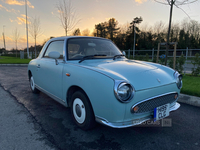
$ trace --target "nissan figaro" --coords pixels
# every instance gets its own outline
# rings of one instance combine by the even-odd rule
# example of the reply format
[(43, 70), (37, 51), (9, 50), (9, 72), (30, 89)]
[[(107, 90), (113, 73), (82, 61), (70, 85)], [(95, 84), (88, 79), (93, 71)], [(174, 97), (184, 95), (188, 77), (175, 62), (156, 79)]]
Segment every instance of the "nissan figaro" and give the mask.
[(180, 105), (177, 101), (180, 94), (180, 90), (182, 86), (182, 76), (176, 71), (168, 67), (158, 64), (149, 62), (127, 59), (124, 55), (111, 40), (95, 37), (71, 36), (64, 37), (51, 38), (43, 47), (39, 55), (36, 59), (31, 60), (28, 66), (28, 75), (32, 92), (37, 94), (40, 90), (52, 98), (63, 105), (70, 108), (72, 117), (74, 121), (81, 129), (86, 130), (93, 128), (96, 122), (115, 128), (123, 128), (137, 125), (151, 119), (155, 121), (162, 119), (169, 116), (170, 112), (178, 109)]

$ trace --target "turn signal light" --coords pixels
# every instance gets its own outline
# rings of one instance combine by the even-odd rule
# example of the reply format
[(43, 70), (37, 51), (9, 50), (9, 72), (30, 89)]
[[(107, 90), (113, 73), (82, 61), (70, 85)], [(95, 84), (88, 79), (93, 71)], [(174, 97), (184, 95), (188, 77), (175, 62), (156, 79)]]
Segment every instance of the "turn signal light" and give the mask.
[(69, 77), (71, 75), (69, 73), (65, 73), (67, 74), (65, 75)]
[(139, 109), (138, 105), (137, 107), (136, 105), (133, 109), (133, 112), (137, 112)]
[(175, 94), (174, 99), (177, 99), (178, 95), (179, 94)]

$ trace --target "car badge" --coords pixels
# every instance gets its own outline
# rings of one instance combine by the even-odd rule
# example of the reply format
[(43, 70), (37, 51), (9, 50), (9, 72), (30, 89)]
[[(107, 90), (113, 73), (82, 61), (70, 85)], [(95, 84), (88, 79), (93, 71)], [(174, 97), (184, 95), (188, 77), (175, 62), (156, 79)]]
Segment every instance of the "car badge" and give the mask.
[(160, 83), (161, 82), (157, 77), (157, 81)]

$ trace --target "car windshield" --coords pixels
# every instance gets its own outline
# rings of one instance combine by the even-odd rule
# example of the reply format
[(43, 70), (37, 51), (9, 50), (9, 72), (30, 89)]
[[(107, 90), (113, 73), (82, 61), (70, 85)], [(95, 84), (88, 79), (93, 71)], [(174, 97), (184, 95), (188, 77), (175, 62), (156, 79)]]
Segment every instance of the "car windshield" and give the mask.
[[(117, 55), (122, 55), (121, 51), (109, 40), (104, 39), (92, 38), (73, 38), (68, 40), (68, 48), (67, 52), (68, 60), (83, 60), (84, 58), (91, 59), (108, 58), (112, 58), (116, 56)], [(94, 57), (91, 57), (92, 56)]]

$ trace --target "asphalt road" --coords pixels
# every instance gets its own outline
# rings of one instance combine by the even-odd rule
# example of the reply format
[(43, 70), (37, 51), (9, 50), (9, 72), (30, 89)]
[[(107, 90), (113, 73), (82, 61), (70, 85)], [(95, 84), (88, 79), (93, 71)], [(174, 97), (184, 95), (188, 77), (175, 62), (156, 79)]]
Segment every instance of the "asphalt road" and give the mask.
[[(169, 127), (163, 127), (160, 125), (148, 125), (152, 123), (146, 123), (141, 126), (122, 129), (115, 129), (98, 124), (95, 129), (88, 131), (83, 131), (76, 126), (71, 120), (69, 108), (66, 108), (55, 101), (43, 93), (33, 94), (30, 89), (27, 74), (27, 67), (0, 66), (0, 85), (14, 100), (16, 105), (20, 105), (20, 109), (26, 110), (22, 112), (28, 116), (28, 123), (35, 126), (34, 130), (34, 134), (37, 134), (41, 138), (32, 140), (38, 140), (48, 147), (62, 150), (69, 149), (81, 149), (85, 150), (88, 149), (92, 150), (111, 149), (117, 150), (136, 149), (138, 150), (143, 149), (148, 149), (152, 150), (159, 149), (186, 149), (195, 150), (200, 149), (200, 108), (181, 103), (181, 107), (176, 111), (170, 114), (167, 120), (171, 121)], [(18, 134), (22, 136), (23, 129), (20, 129), (20, 131), (12, 134), (10, 130), (1, 131), (1, 135), (10, 135)], [(0, 136), (0, 148), (1, 146), (5, 136)], [(23, 149), (36, 149), (33, 147), (27, 147)], [(12, 107), (3, 108), (6, 109), (12, 109)], [(11, 147), (11, 149), (18, 149), (15, 147)], [(14, 139), (9, 142), (16, 142)], [(41, 146), (38, 150), (43, 149)], [(2, 147), (7, 150), (7, 147)], [(27, 123), (22, 121), (21, 123)], [(23, 142), (17, 144), (23, 144)], [(15, 116), (17, 119), (18, 115)]]

